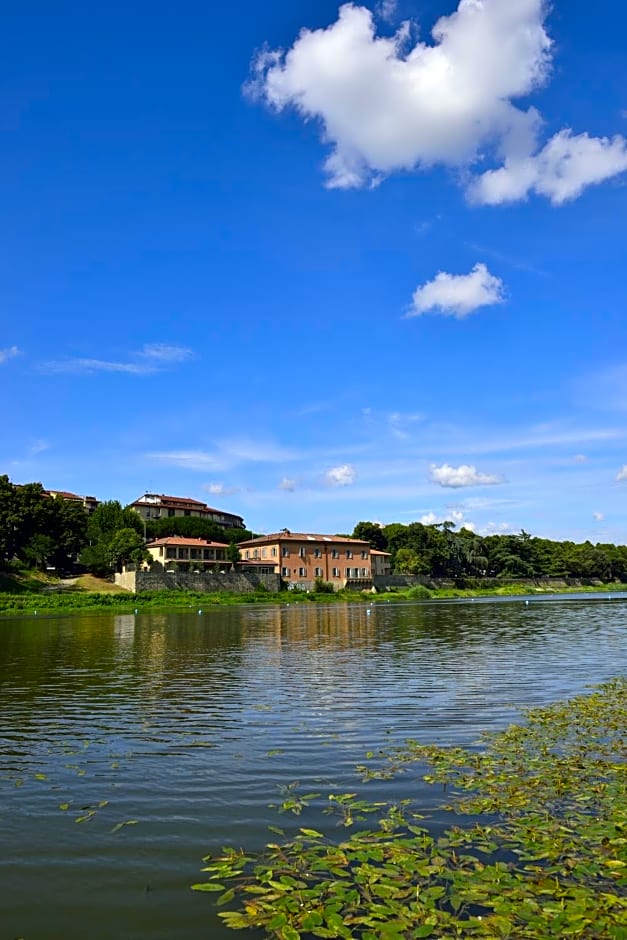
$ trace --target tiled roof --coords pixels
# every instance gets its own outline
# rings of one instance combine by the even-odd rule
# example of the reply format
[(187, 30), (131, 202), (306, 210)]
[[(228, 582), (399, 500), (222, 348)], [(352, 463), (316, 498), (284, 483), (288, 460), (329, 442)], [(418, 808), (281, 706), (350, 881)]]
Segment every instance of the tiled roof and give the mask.
[(227, 548), (229, 544), (196, 538), (192, 538), (176, 536), (160, 538), (148, 543), (146, 547), (149, 548), (162, 546), (183, 547), (200, 547)]
[(390, 552), (380, 551), (382, 550), (371, 549), (371, 554), (374, 555), (384, 556), (391, 557), (391, 553)]
[(335, 544), (352, 544), (356, 546), (369, 546), (368, 541), (334, 535), (330, 535), (306, 533), (297, 533), (289, 531), (280, 532), (237, 543), (240, 547), (244, 546), (247, 547), (276, 542), (288, 541), (320, 543)]
[(156, 505), (166, 505), (169, 503), (180, 505), (185, 504), (192, 504), (202, 509), (208, 509), (207, 505), (203, 502), (190, 498), (184, 498), (160, 494), (148, 493), (134, 501), (131, 505), (150, 505), (154, 499)]

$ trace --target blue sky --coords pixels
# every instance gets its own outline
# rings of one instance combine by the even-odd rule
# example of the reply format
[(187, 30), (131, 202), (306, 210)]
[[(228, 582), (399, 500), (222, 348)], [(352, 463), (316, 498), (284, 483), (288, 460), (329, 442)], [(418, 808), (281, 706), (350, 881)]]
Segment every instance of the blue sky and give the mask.
[(3, 405), (0, 466), (14, 480), (129, 502), (148, 490), (198, 498), (243, 515), (254, 530), (350, 531), (357, 521), (454, 521), (483, 533), (525, 530), (545, 537), (625, 542), (627, 527), (627, 355), (625, 344), (627, 197), (627, 69), (624, 7), (615, 0), (590, 5), (532, 0), (430, 0), (340, 7), (328, 1), (229, 5), (115, 3), (96, 9), (74, 3), (19, 5), (6, 12), (1, 109), (0, 387)]

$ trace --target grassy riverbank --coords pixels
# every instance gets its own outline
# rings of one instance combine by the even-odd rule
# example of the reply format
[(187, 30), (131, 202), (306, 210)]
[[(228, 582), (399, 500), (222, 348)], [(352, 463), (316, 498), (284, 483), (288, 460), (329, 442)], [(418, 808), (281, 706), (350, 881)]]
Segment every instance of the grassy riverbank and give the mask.
[[(627, 770), (624, 729), (627, 725), (627, 680), (619, 679), (569, 701), (529, 711), (526, 722), (486, 739), (482, 751), (432, 747), (411, 743), (393, 753), (367, 754), (367, 765), (356, 768), (363, 781), (405, 773), (405, 783), (395, 804), (370, 803), (354, 794), (331, 793), (325, 802), (319, 793), (300, 796), (293, 788), (281, 809), (298, 815), (306, 809), (307, 827), (275, 827), (264, 852), (259, 855), (232, 848), (206, 858), (206, 880), (193, 888), (216, 893), (224, 923), (232, 929), (263, 929), (265, 936), (288, 940), (323, 937), (369, 940), (416, 938), (579, 938), (583, 940), (624, 940), (627, 935)], [(456, 821), (441, 834), (431, 832), (412, 799), (411, 771), (415, 768), (425, 782), (446, 786), (453, 804), (442, 808)], [(331, 825), (318, 813), (335, 815), (340, 828)]]
[(0, 576), (0, 614), (29, 613), (58, 610), (63, 611), (90, 609), (114, 609), (124, 613), (136, 610), (203, 608), (255, 604), (289, 605), (319, 603), (327, 604), (353, 602), (370, 603), (396, 603), (411, 600), (467, 599), (484, 597), (535, 596), (550, 594), (589, 593), (609, 593), (627, 591), (627, 585), (621, 583), (574, 585), (563, 582), (544, 583), (536, 581), (505, 583), (492, 582), (486, 588), (476, 581), (470, 586), (419, 586), (395, 589), (377, 594), (366, 592), (311, 593), (296, 591), (284, 591), (276, 594), (261, 588), (252, 593), (238, 594), (223, 592), (208, 594), (184, 591), (160, 591), (131, 594), (109, 581), (88, 574), (65, 580), (55, 579), (23, 568)]

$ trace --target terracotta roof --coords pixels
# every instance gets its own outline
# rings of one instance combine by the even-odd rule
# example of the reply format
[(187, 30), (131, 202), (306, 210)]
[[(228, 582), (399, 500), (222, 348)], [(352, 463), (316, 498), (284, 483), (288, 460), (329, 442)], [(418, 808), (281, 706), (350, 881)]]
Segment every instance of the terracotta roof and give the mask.
[(134, 501), (131, 505), (141, 504), (142, 505), (152, 504), (152, 500), (159, 501), (157, 504), (163, 505), (168, 503), (181, 504), (192, 504), (203, 509), (208, 509), (207, 505), (203, 502), (190, 498), (184, 498), (160, 494), (146, 493), (141, 497)]
[(382, 550), (371, 549), (371, 554), (374, 555), (386, 556), (391, 557), (391, 553), (390, 552), (380, 551)]
[(356, 546), (362, 546), (369, 547), (369, 543), (365, 540), (356, 539), (334, 535), (330, 535), (306, 533), (297, 533), (289, 531), (287, 532), (281, 532), (263, 536), (251, 540), (243, 541), (238, 543), (239, 547), (243, 546), (247, 547), (283, 541), (294, 541), (304, 543), (308, 542), (317, 543), (323, 542), (329, 544), (352, 544)]
[(163, 546), (194, 547), (202, 547), (227, 548), (229, 544), (196, 538), (192, 538), (176, 536), (164, 537), (147, 543), (147, 548)]

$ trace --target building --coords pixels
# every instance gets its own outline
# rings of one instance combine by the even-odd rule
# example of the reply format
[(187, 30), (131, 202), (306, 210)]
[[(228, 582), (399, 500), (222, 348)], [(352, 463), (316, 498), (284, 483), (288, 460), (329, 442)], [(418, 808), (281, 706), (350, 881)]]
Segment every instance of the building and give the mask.
[(44, 494), (54, 498), (55, 497), (60, 497), (66, 501), (81, 504), (89, 515), (93, 513), (100, 503), (94, 496), (81, 496), (67, 491), (49, 490), (44, 490)]
[(344, 588), (367, 589), (372, 587), (371, 549), (368, 542), (341, 536), (300, 533), (293, 533), (286, 529), (279, 532), (239, 543), (242, 565), (255, 562), (270, 563), (290, 589), (313, 590), (316, 579), (332, 584), (335, 590)]
[(230, 564), (227, 560), (226, 552), (228, 545), (224, 543), (201, 539), (176, 536), (170, 536), (157, 539), (145, 545), (155, 562), (159, 562), (168, 571), (201, 573), (212, 570), (223, 569)]
[(391, 553), (373, 549), (371, 549), (372, 571), (373, 577), (386, 576), (391, 575)]
[(207, 520), (226, 528), (244, 528), (244, 519), (240, 516), (209, 507), (206, 503), (190, 498), (183, 498), (159, 494), (147, 493), (130, 504), (130, 508), (134, 509), (144, 521), (172, 517), (195, 517)]

